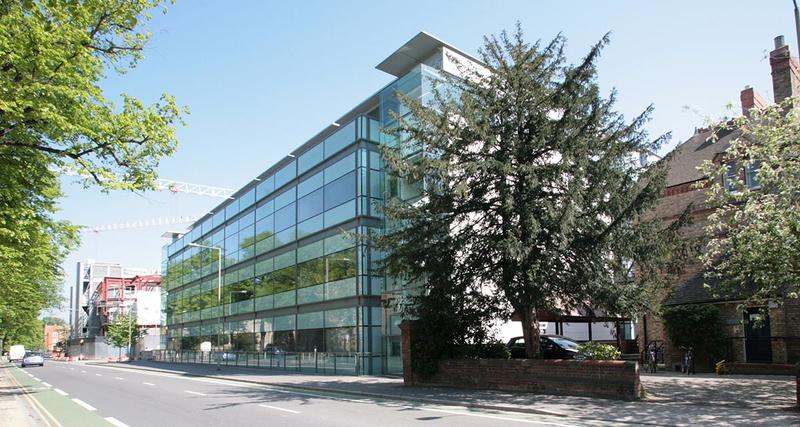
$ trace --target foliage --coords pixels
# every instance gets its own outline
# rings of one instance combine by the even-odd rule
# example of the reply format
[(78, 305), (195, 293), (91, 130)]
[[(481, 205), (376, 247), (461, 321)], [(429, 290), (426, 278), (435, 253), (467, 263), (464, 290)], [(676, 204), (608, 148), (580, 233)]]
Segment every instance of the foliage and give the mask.
[(152, 187), (156, 168), (161, 158), (174, 152), (176, 145), (174, 125), (180, 122), (182, 112), (172, 97), (165, 95), (158, 102), (148, 105), (137, 99), (123, 94), (121, 106), (106, 98), (100, 85), (108, 67), (122, 73), (136, 64), (149, 37), (142, 25), (150, 18), (146, 10), (160, 6), (162, 0), (88, 0), (76, 1), (0, 0), (0, 172), (0, 299), (0, 337), (7, 343), (36, 332), (30, 329), (41, 310), (58, 306), (62, 272), (59, 268), (67, 253), (77, 246), (77, 228), (68, 223), (52, 219), (60, 193), (58, 173), (68, 171), (81, 174), (85, 186), (96, 182), (103, 190), (118, 189), (142, 190)]
[[(687, 222), (688, 214), (666, 227), (660, 219), (646, 217), (661, 196), (665, 183), (667, 161), (644, 166), (633, 160), (640, 153), (654, 152), (669, 136), (649, 140), (643, 128), (652, 108), (628, 122), (614, 110), (615, 94), (603, 99), (597, 86), (595, 63), (608, 38), (595, 45), (577, 66), (567, 65), (561, 35), (547, 44), (525, 42), (519, 29), (515, 34), (487, 38), (480, 56), (491, 72), (461, 66), (464, 79), (445, 74), (431, 86), (432, 94), (421, 101), (398, 92), (397, 96), (410, 113), (404, 116), (395, 114), (397, 125), (384, 130), (393, 140), (384, 145), (381, 152), (396, 183), (418, 183), (419, 197), (409, 200), (388, 200), (384, 212), (391, 227), (375, 243), (388, 253), (381, 266), (388, 275), (422, 287), (423, 298), (439, 287), (448, 288), (453, 295), (465, 291), (494, 296), (488, 309), (508, 318), (513, 310), (521, 316), (528, 357), (539, 356), (538, 311), (602, 310), (606, 315), (643, 313), (656, 308), (659, 292), (668, 284), (668, 274), (680, 269), (685, 253), (678, 231)], [(429, 277), (439, 274), (447, 279), (431, 281)], [(450, 266), (436, 261), (447, 255)]]
[[(720, 126), (720, 130), (735, 131), (740, 135), (730, 143), (721, 162), (708, 161), (700, 167), (708, 176), (707, 201), (717, 208), (710, 216), (706, 231), (710, 240), (701, 258), (709, 271), (707, 277), (718, 284), (710, 289), (717, 295), (729, 295), (748, 298), (744, 305), (765, 304), (767, 300), (778, 297), (797, 298), (800, 287), (800, 122), (795, 111), (790, 111), (792, 98), (781, 105), (770, 106), (762, 111), (753, 110), (749, 116), (740, 117)], [(722, 181), (728, 164), (735, 164), (741, 177), (732, 181), (735, 191), (727, 191)], [(760, 189), (749, 188), (742, 172), (747, 167), (758, 170), (756, 177)]]
[(4, 346), (39, 332), (36, 320), (41, 310), (57, 306), (60, 301), (61, 264), (68, 252), (77, 245), (77, 229), (65, 222), (53, 220), (52, 215), (56, 210), (55, 200), (60, 194), (56, 176), (47, 169), (43, 153), (0, 147), (0, 204), (0, 264), (3, 273), (0, 277), (0, 336), (4, 341)]
[(66, 323), (63, 319), (51, 316), (46, 316), (41, 319), (44, 325), (59, 325), (63, 326), (67, 324)]
[(670, 341), (675, 347), (693, 348), (697, 356), (704, 355), (708, 357), (713, 361), (720, 360), (724, 355), (726, 342), (724, 332), (724, 327), (720, 312), (716, 306), (707, 304), (689, 304), (684, 305), (665, 307), (662, 316), (667, 334)]
[[(470, 357), (492, 354), (490, 332), (487, 326), (492, 322), (496, 300), (494, 296), (480, 292), (479, 288), (467, 287), (467, 283), (452, 280), (455, 273), (452, 253), (442, 252), (439, 257), (430, 261), (439, 265), (427, 277), (426, 288), (420, 293), (408, 295), (399, 309), (407, 317), (416, 319), (412, 324), (411, 360), (414, 371), (424, 375), (430, 375), (436, 372), (438, 359)], [(430, 236), (440, 242), (448, 242), (449, 236), (441, 229), (438, 237)]]
[(137, 342), (144, 332), (137, 327), (136, 320), (136, 316), (133, 312), (120, 316), (112, 323), (108, 325), (106, 336), (107, 340), (116, 347), (128, 347)]
[(579, 345), (579, 353), (583, 358), (593, 360), (614, 360), (619, 359), (621, 353), (615, 346), (591, 341)]
[(99, 84), (109, 66), (122, 74), (136, 64), (150, 35), (141, 25), (150, 18), (147, 11), (160, 5), (162, 0), (117, 1), (113, 0), (87, 0), (76, 2), (32, 0), (5, 0), (0, 5), (0, 147), (6, 150), (13, 148), (46, 155), (36, 158), (52, 167), (69, 169), (88, 177), (86, 183), (95, 182), (105, 189), (152, 189), (155, 171), (160, 159), (173, 153), (177, 144), (173, 125), (181, 120), (182, 111), (171, 96), (163, 94), (159, 102), (149, 105), (123, 93), (121, 107), (106, 98)]

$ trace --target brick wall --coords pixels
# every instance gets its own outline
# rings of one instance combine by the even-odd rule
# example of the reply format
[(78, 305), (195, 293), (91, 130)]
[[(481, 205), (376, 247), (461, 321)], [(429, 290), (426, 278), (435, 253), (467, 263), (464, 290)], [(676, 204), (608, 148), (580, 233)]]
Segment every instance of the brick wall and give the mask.
[(404, 383), (408, 386), (436, 386), (475, 389), (485, 389), (544, 394), (599, 397), (614, 399), (633, 400), (641, 398), (642, 394), (638, 363), (622, 361), (592, 361), (516, 359), (448, 359), (438, 361), (438, 371), (432, 376), (423, 376), (413, 372), (411, 362), (411, 349), (412, 333), (407, 321), (401, 326), (402, 332)]

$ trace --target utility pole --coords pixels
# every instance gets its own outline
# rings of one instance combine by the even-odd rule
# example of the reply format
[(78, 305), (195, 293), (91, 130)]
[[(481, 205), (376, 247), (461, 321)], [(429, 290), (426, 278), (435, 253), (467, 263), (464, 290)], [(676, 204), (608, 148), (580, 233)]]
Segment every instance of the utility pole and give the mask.
[(794, 9), (795, 27), (798, 46), (798, 53), (800, 56), (800, 11), (798, 8), (797, 1), (793, 0)]

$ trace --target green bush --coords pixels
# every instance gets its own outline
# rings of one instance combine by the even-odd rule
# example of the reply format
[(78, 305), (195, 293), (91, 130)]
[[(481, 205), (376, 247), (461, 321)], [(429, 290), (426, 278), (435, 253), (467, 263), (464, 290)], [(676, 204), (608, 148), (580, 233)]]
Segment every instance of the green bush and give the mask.
[(708, 304), (692, 304), (667, 307), (663, 310), (664, 325), (670, 342), (677, 348), (684, 347), (693, 347), (695, 354), (695, 359), (708, 358), (713, 363), (722, 359), (725, 354), (726, 341), (723, 322), (718, 307)]
[(579, 346), (579, 353), (584, 359), (597, 360), (615, 360), (619, 358), (621, 353), (617, 348), (611, 345), (590, 341)]
[(503, 342), (497, 341), (491, 341), (486, 343), (467, 345), (461, 348), (457, 355), (463, 358), (480, 359), (510, 359), (511, 354), (507, 346)]

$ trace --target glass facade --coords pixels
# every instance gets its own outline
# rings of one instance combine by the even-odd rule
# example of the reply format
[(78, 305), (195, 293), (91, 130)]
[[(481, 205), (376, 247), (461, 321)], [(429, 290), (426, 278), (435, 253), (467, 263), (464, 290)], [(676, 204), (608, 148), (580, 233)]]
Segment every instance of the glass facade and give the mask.
[(380, 254), (356, 236), (384, 228), (380, 208), (387, 193), (407, 199), (414, 196), (416, 186), (386, 178), (378, 144), (395, 143), (379, 131), (394, 124), (395, 114), (408, 114), (394, 96), (398, 91), (422, 99), (430, 92), (430, 78), (437, 70), (419, 64), (373, 97), (374, 104), (335, 128), (327, 135), (313, 139), (288, 156), (191, 227), (191, 231), (163, 247), (162, 285), (167, 294), (165, 304), (166, 327), (164, 332), (167, 350), (198, 350), (209, 347), (219, 352), (318, 352), (367, 355), (361, 373), (401, 373), (399, 315), (382, 306), (381, 296), (400, 290), (396, 284), (387, 288), (387, 280), (370, 273)]

